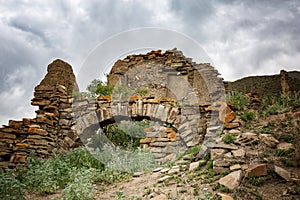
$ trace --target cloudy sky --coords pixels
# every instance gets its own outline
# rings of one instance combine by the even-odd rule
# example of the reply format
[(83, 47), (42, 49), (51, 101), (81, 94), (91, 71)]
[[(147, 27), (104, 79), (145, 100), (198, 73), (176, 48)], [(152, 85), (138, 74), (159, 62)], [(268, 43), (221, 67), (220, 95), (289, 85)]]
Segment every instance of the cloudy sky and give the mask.
[(51, 0), (46, 1), (38, 0), (0, 0), (0, 124), (7, 124), (8, 119), (20, 119), (24, 117), (33, 117), (35, 108), (30, 105), (30, 100), (33, 96), (33, 89), (45, 75), (47, 65), (57, 58), (61, 58), (72, 65), (76, 74), (80, 71), (81, 65), (92, 50), (100, 43), (121, 32), (144, 27), (153, 27), (166, 29), (179, 32), (197, 41), (210, 58), (225, 80), (234, 80), (250, 75), (273, 74), (277, 73), (283, 68), (287, 70), (300, 70), (300, 1), (296, 0), (285, 1), (279, 0), (254, 0), (250, 1), (236, 0), (209, 0), (205, 1), (197, 0), (97, 0)]

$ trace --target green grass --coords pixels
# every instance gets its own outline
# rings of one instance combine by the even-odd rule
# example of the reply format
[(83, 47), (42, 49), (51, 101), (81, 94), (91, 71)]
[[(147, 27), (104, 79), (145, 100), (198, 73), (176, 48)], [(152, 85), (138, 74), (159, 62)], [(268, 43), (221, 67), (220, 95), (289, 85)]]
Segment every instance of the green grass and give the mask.
[(275, 155), (279, 157), (283, 157), (291, 155), (294, 151), (294, 149), (283, 150), (277, 149), (275, 151)]
[(241, 117), (242, 120), (246, 122), (250, 122), (255, 119), (255, 113), (251, 111), (243, 111), (240, 117)]
[(227, 135), (226, 133), (222, 139), (222, 142), (226, 143), (224, 144), (229, 144), (233, 143), (236, 137), (234, 134), (230, 134), (228, 133)]
[(269, 181), (269, 177), (265, 176), (259, 177), (250, 176), (249, 179), (248, 178), (250, 184), (256, 186), (260, 186), (264, 184), (268, 179)]
[(226, 101), (232, 104), (234, 109), (238, 111), (242, 111), (247, 109), (249, 105), (249, 99), (245, 97), (242, 93), (238, 92), (232, 92), (226, 95)]
[[(119, 161), (115, 158), (114, 162), (104, 164), (94, 157), (89, 151), (84, 148), (78, 148), (68, 152), (60, 153), (54, 152), (53, 157), (44, 160), (37, 158), (33, 155), (28, 159), (25, 167), (20, 167), (16, 169), (16, 173), (9, 171), (6, 172), (0, 171), (0, 199), (24, 199), (23, 195), (25, 191), (30, 192), (34, 192), (40, 194), (52, 194), (61, 189), (63, 189), (61, 199), (65, 200), (94, 199), (93, 194), (95, 187), (95, 183), (100, 183), (109, 184), (121, 181), (131, 176), (131, 174), (137, 170), (141, 171), (148, 170), (155, 165), (150, 154), (141, 150), (136, 150), (131, 152), (131, 156), (124, 159), (127, 156), (117, 154), (121, 152), (111, 152), (113, 158), (120, 157)], [(125, 166), (127, 170), (123, 170)]]
[(201, 145), (197, 145), (193, 147), (192, 147), (183, 153), (178, 156), (177, 157), (175, 160), (179, 160), (182, 159), (183, 156), (191, 154), (191, 161), (194, 160), (195, 157), (197, 156), (201, 149)]

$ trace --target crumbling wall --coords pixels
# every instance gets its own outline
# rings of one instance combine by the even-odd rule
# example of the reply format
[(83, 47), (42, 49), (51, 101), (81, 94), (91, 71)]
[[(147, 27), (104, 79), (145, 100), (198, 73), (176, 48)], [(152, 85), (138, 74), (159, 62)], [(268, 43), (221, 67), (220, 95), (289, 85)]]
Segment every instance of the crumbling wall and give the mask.
[(34, 97), (32, 100), (31, 104), (38, 107), (35, 119), (23, 118), (21, 121), (9, 120), (8, 125), (4, 125), (0, 130), (0, 146), (1, 150), (0, 155), (0, 167), (5, 168), (12, 168), (19, 164), (24, 164), (31, 151), (35, 152), (36, 156), (44, 158), (52, 154), (53, 149), (66, 150), (81, 145), (75, 129), (75, 122), (72, 113), (72, 98), (71, 93), (75, 87), (77, 87), (72, 69), (70, 65), (60, 60), (56, 60), (48, 66), (48, 73), (38, 86), (35, 88)]
[[(119, 115), (125, 115), (129, 118), (140, 117), (147, 117), (160, 120), (160, 128), (147, 129), (147, 137), (141, 141), (142, 147), (150, 149), (155, 155), (157, 159), (163, 160), (167, 157), (172, 157), (177, 150), (185, 150), (202, 142), (208, 128), (212, 126), (222, 128), (218, 123), (222, 111), (221, 107), (215, 108), (207, 102), (217, 100), (222, 94), (222, 80), (216, 70), (208, 64), (197, 64), (193, 62), (189, 58), (185, 58), (181, 52), (174, 49), (161, 54), (161, 51), (155, 51), (142, 55), (132, 55), (115, 63), (108, 77), (108, 83), (114, 85), (120, 81), (133, 89), (143, 86), (150, 89), (148, 96), (143, 98), (138, 96), (132, 97), (124, 101), (112, 101), (110, 97), (102, 97), (95, 99), (74, 98), (71, 93), (78, 91), (75, 76), (70, 65), (64, 61), (56, 60), (48, 66), (47, 73), (45, 77), (35, 89), (31, 105), (38, 106), (35, 119), (24, 118), (20, 121), (10, 120), (8, 125), (0, 129), (0, 168), (12, 168), (19, 164), (24, 164), (30, 152), (34, 151), (37, 156), (44, 158), (50, 156), (54, 148), (62, 151), (82, 145), (79, 136), (85, 128), (106, 120), (112, 120)], [(199, 101), (195, 101), (191, 104), (183, 105), (176, 104), (182, 99), (187, 97), (191, 94), (195, 94)], [(172, 125), (175, 130), (166, 126)]]
[[(149, 96), (158, 97), (166, 97), (175, 99), (179, 101), (187, 98), (191, 93), (198, 98), (198, 103), (203, 103), (210, 102), (212, 97), (211, 96), (214, 92), (211, 91), (218, 91), (222, 90), (222, 79), (218, 77), (219, 75), (217, 71), (208, 63), (196, 64), (198, 63), (192, 62), (192, 58), (186, 58), (181, 51), (175, 49), (162, 52), (159, 50), (150, 52), (146, 54), (132, 55), (126, 57), (125, 59), (117, 61), (112, 68), (108, 76), (108, 84), (112, 85), (121, 84), (125, 85), (135, 90), (137, 88), (145, 86), (150, 89)], [(217, 93), (213, 95), (219, 95)], [(217, 99), (215, 96), (213, 98)]]

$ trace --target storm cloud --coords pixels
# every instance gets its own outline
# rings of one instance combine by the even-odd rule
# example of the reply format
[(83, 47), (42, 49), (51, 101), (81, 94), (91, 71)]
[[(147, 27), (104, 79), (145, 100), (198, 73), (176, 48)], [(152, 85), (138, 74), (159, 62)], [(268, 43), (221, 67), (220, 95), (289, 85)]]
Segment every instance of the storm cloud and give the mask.
[(28, 1), (8, 1), (0, 0), (0, 90), (0, 124), (6, 124), (9, 119), (19, 119), (23, 117), (33, 117), (35, 108), (29, 105), (33, 94), (34, 86), (38, 84), (45, 74), (47, 65), (57, 58), (65, 60), (73, 66), (75, 73), (79, 73), (81, 65), (92, 50), (99, 44), (114, 35), (127, 30), (146, 27), (154, 27), (177, 31), (196, 41), (206, 52), (225, 80), (234, 80), (250, 75), (273, 74), (278, 73), (280, 69), (293, 70), (299, 70), (300, 54), (300, 2), (295, 0), (285, 1), (278, 0), (274, 1), (250, 1), (234, 0), (230, 1), (220, 0), (205, 1), (189, 0), (185, 1), (181, 0), (148, 1), (134, 0), (108, 0), (92, 1), (66, 0), (40, 1), (36, 0)]

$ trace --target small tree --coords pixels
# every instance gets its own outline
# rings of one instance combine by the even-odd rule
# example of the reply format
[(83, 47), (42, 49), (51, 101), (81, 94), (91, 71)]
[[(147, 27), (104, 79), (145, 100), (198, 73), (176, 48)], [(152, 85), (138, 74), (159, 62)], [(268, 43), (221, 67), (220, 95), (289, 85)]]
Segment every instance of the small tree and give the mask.
[(87, 89), (93, 97), (100, 96), (106, 96), (111, 95), (113, 90), (113, 86), (109, 85), (106, 85), (108, 84), (104, 82), (99, 79), (95, 79), (88, 85)]

